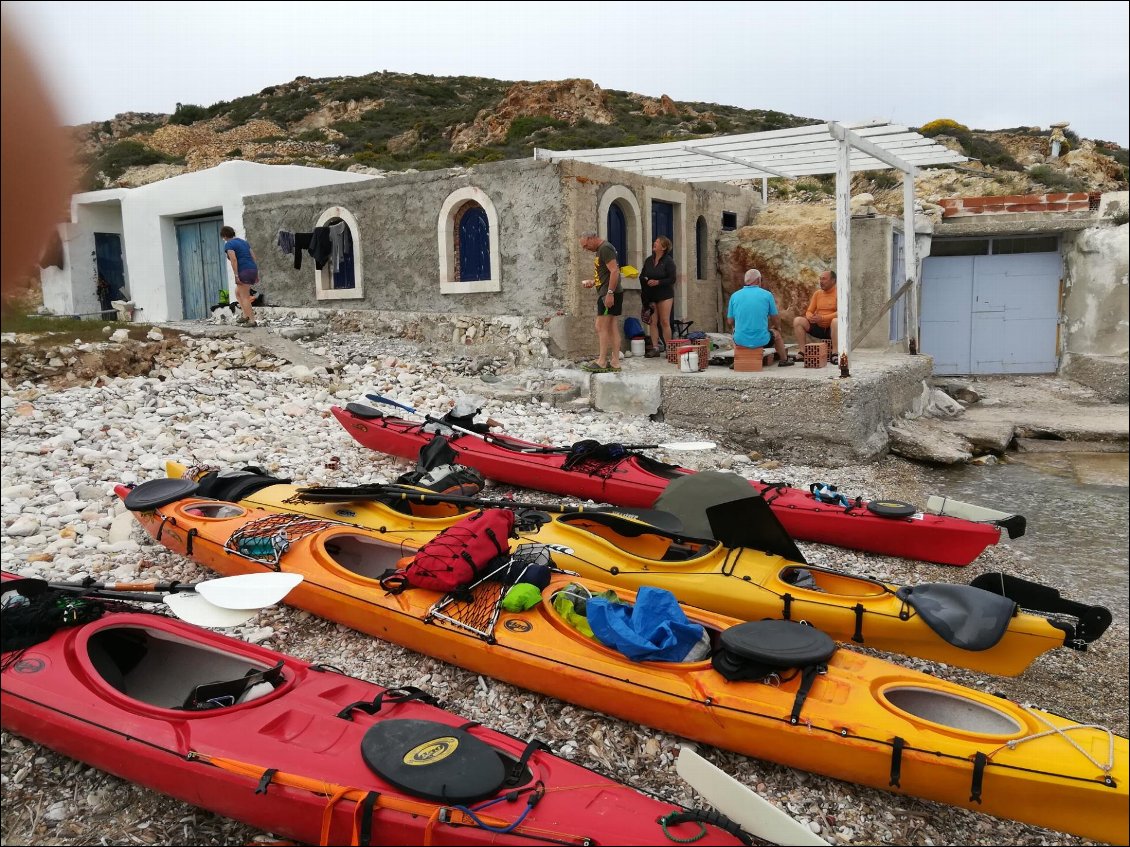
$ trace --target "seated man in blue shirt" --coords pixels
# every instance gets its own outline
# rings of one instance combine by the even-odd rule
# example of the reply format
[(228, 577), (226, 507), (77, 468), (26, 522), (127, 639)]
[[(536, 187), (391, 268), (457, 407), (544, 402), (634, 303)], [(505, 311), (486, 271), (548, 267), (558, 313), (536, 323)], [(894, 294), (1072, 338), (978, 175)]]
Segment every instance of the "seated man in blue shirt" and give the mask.
[(776, 353), (779, 367), (790, 366), (795, 363), (789, 360), (779, 327), (778, 311), (772, 294), (761, 287), (762, 275), (756, 268), (745, 272), (743, 288), (731, 295), (728, 306), (727, 322), (732, 332), (735, 344), (747, 348), (765, 348), (771, 341)]

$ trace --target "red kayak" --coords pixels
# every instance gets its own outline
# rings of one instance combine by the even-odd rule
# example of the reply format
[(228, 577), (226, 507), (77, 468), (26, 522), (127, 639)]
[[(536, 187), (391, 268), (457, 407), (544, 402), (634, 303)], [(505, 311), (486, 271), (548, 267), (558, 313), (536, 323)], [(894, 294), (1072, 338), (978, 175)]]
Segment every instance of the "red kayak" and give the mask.
[[(967, 565), (986, 548), (1000, 541), (1002, 526), (923, 512), (907, 505), (845, 498), (829, 503), (810, 492), (780, 483), (749, 481), (765, 499), (786, 531), (795, 539), (904, 558), (957, 566)], [(531, 450), (544, 450), (547, 446), (495, 434), (483, 438), (457, 432), (447, 440), (458, 456), (457, 463), (476, 469), (488, 478), (507, 484), (628, 507), (651, 508), (670, 482), (695, 471), (662, 463), (630, 451), (619, 457), (577, 461), (566, 452), (525, 452)], [(420, 449), (436, 436), (424, 430), (425, 424), (389, 416), (362, 404), (351, 404), (346, 408), (334, 406), (331, 412), (361, 446), (410, 460), (418, 459)]]
[[(170, 618), (69, 597), (83, 623), (58, 629), (39, 642), (3, 653), (2, 727), (97, 768), (263, 830), (311, 844), (660, 844), (671, 840), (715, 844), (750, 843), (737, 827), (721, 819), (736, 834), (700, 821), (714, 815), (667, 804), (549, 753), (544, 747), (469, 722), (432, 704), (429, 696), (415, 688), (389, 689)], [(44, 582), (24, 580), (19, 594), (43, 592)], [(14, 596), (12, 574), (3, 574), (6, 599)], [(5, 620), (5, 647), (17, 645)]]

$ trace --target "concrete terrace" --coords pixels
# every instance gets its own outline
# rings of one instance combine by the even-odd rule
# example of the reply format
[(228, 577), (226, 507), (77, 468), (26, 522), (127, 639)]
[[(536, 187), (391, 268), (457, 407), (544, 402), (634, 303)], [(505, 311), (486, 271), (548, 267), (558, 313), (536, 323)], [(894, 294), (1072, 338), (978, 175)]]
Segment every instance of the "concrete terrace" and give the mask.
[(661, 414), (667, 423), (706, 430), (734, 446), (804, 462), (839, 464), (875, 459), (888, 450), (887, 424), (921, 404), (925, 381), (932, 373), (931, 357), (859, 351), (850, 357), (850, 377), (841, 378), (838, 365), (811, 370), (799, 364), (784, 369), (772, 364), (761, 371), (737, 372), (716, 364), (696, 373), (684, 373), (664, 359), (626, 358), (620, 374), (593, 374), (589, 382), (589, 401), (598, 410), (637, 415)]

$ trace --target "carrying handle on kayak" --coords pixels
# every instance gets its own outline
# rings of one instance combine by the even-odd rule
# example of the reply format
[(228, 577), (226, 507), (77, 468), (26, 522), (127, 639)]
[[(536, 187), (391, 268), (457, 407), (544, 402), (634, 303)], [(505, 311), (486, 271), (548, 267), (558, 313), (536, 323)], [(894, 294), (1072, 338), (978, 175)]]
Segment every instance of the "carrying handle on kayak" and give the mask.
[(416, 700), (432, 706), (440, 706), (439, 702), (434, 696), (415, 686), (405, 686), (384, 690), (371, 701), (357, 701), (343, 708), (335, 717), (353, 721), (352, 711), (357, 710), (362, 711), (369, 715), (373, 715), (380, 711), (384, 705), (398, 704)]

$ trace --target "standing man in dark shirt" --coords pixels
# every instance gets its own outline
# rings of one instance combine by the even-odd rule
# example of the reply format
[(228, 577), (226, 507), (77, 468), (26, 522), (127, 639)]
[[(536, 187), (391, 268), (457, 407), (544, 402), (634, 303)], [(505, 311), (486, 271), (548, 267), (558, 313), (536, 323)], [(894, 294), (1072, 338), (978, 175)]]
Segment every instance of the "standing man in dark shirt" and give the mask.
[(617, 253), (615, 247), (595, 232), (589, 230), (580, 237), (580, 245), (584, 250), (594, 253), (594, 278), (582, 280), (582, 286), (587, 288), (598, 287), (595, 326), (599, 349), (597, 360), (581, 367), (585, 370), (596, 373), (620, 372), (620, 335), (618, 319), (622, 312), (623, 296)]

